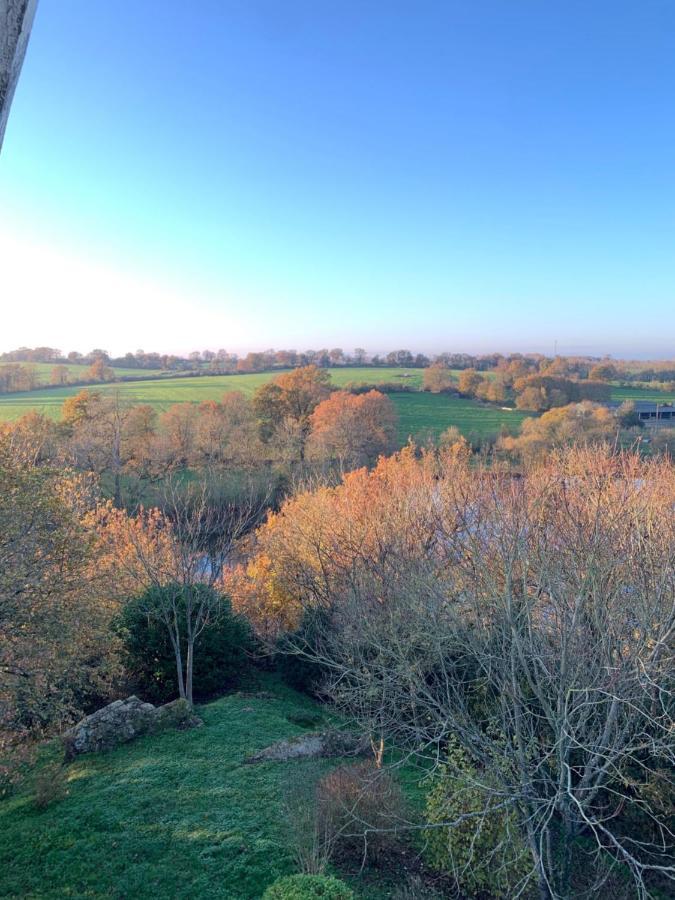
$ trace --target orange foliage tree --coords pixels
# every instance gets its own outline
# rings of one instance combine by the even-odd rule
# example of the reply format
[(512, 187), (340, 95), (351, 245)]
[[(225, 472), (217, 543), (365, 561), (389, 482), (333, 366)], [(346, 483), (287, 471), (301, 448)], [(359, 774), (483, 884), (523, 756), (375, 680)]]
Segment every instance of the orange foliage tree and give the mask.
[(79, 714), (88, 697), (106, 695), (107, 681), (115, 669), (107, 626), (114, 609), (101, 592), (90, 535), (83, 521), (96, 500), (95, 488), (90, 479), (66, 469), (35, 463), (39, 455), (13, 443), (11, 437), (0, 440), (0, 759), (3, 743), (55, 729)]
[[(303, 610), (309, 604), (328, 601), (342, 592), (367, 591), (383, 602), (396, 583), (400, 572), (434, 537), (434, 517), (431, 499), (437, 471), (437, 457), (430, 452), (417, 459), (414, 448), (408, 447), (393, 456), (380, 459), (373, 472), (361, 469), (348, 473), (338, 487), (324, 486), (289, 499), (255, 534), (249, 552), (249, 561), (224, 577), (235, 608), (245, 613), (260, 632), (269, 635), (298, 624)], [(453, 459), (452, 465), (464, 467)]]
[(311, 416), (311, 432), (307, 446), (308, 456), (324, 460), (338, 460), (349, 468), (371, 463), (380, 455), (392, 452), (396, 435), (397, 415), (391, 399), (374, 389), (364, 394), (354, 395), (344, 391), (337, 391), (318, 405)]
[(523, 421), (520, 435), (516, 437), (509, 436), (501, 438), (499, 446), (502, 450), (525, 459), (532, 459), (542, 457), (552, 449), (574, 444), (595, 444), (608, 442), (616, 439), (619, 427), (619, 422), (610, 409), (587, 401), (551, 409), (538, 417), (527, 418)]
[(264, 440), (269, 440), (283, 423), (289, 421), (297, 426), (300, 438), (298, 446), (299, 458), (303, 461), (306, 441), (311, 429), (311, 416), (315, 409), (331, 393), (330, 376), (328, 372), (312, 364), (279, 375), (271, 382), (260, 387), (254, 397), (254, 407), (261, 424), (261, 435)]

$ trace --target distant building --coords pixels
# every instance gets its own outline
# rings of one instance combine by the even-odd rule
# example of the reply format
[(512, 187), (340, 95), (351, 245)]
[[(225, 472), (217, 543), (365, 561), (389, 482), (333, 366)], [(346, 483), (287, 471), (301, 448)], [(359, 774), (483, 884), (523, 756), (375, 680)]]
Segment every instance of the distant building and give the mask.
[[(661, 424), (666, 425), (675, 425), (675, 404), (668, 402), (660, 402), (637, 400), (632, 402), (636, 416), (646, 425), (656, 426)], [(607, 405), (616, 412), (621, 407), (622, 403), (614, 401)]]

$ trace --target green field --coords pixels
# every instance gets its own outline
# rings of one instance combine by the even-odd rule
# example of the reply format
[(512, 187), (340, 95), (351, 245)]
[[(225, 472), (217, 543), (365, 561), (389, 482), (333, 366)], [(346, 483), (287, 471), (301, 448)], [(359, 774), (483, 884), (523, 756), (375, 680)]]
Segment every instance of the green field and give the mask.
[(664, 392), (639, 388), (613, 386), (611, 392), (611, 399), (616, 401), (637, 400), (651, 401), (662, 403), (670, 403), (675, 402), (675, 392)]
[[(146, 737), (111, 752), (82, 756), (68, 766), (68, 796), (39, 812), (33, 805), (29, 778), (16, 795), (0, 802), (0, 897), (13, 898), (170, 898), (221, 898), (225, 900), (258, 900), (266, 887), (280, 875), (296, 871), (281, 806), (290, 780), (310, 783), (336, 761), (293, 760), (286, 763), (242, 764), (245, 757), (277, 740), (302, 733), (303, 728), (289, 721), (288, 715), (324, 713), (312, 701), (271, 680), (272, 697), (232, 695), (196, 709), (206, 724), (200, 729)], [(391, 886), (383, 885), (381, 872), (378, 878), (351, 880), (359, 898), (379, 900), (390, 895)], [(412, 792), (417, 779), (411, 772), (406, 780)], [(61, 755), (56, 747), (44, 756), (55, 760)]]
[[(457, 426), (463, 434), (484, 436), (498, 432), (503, 426), (516, 431), (527, 414), (516, 410), (505, 410), (470, 400), (444, 395), (402, 391), (391, 396), (399, 415), (399, 442), (404, 444), (410, 435), (420, 437), (429, 434), (437, 435), (451, 425)], [(178, 402), (199, 402), (207, 400), (219, 400), (226, 391), (242, 391), (248, 396), (278, 373), (267, 373), (206, 376), (165, 377), (142, 381), (97, 385), (94, 389), (116, 394), (134, 404), (146, 403), (161, 411)], [(12, 421), (32, 409), (58, 420), (63, 402), (82, 388), (68, 386), (54, 389), (40, 389), (30, 392), (0, 395), (0, 421)], [(419, 369), (357, 367), (329, 369), (333, 383), (339, 387), (351, 382), (372, 384), (393, 383), (418, 389), (421, 385), (423, 374)], [(675, 402), (675, 395), (635, 388), (612, 387), (613, 400), (639, 399)], [(138, 370), (116, 370), (120, 374), (139, 374)]]
[[(69, 378), (76, 381), (83, 381), (87, 379), (88, 365), (82, 365), (66, 363), (36, 363), (24, 362), (14, 363), (0, 362), (0, 366), (15, 365), (27, 366), (35, 370), (40, 383), (47, 384), (50, 382), (51, 374), (54, 367), (63, 365), (68, 371)], [(159, 375), (162, 370), (154, 369), (143, 370), (136, 368), (112, 367), (116, 377), (130, 377)]]
[(417, 393), (403, 393), (391, 395), (399, 416), (399, 438), (401, 443), (405, 443), (409, 435), (418, 438), (424, 438), (425, 434), (432, 434), (436, 437), (449, 426), (456, 426), (467, 437), (488, 435), (498, 433), (504, 425), (515, 432), (530, 414), (517, 410), (504, 410), (498, 407), (482, 404), (473, 400), (443, 394)]
[[(410, 435), (419, 436), (431, 433), (437, 435), (451, 425), (457, 426), (466, 435), (484, 435), (498, 432), (503, 425), (517, 427), (526, 415), (517, 411), (506, 411), (470, 400), (443, 395), (404, 391), (391, 395), (400, 418), (399, 442), (404, 445)], [(97, 385), (92, 388), (107, 393), (114, 393), (134, 404), (146, 403), (161, 411), (178, 402), (197, 402), (220, 399), (225, 392), (237, 390), (251, 396), (258, 387), (271, 379), (275, 373), (163, 378), (144, 381)], [(0, 395), (0, 420), (14, 420), (30, 410), (35, 410), (58, 420), (65, 399), (82, 389), (76, 386)], [(330, 369), (331, 379), (339, 387), (352, 382), (373, 384), (392, 383), (419, 388), (422, 382), (422, 372), (418, 370), (362, 367)]]
[[(205, 400), (219, 400), (226, 391), (241, 391), (250, 397), (257, 388), (276, 376), (277, 372), (266, 373), (181, 377), (166, 377), (133, 382), (92, 385), (90, 389), (114, 393), (134, 403), (147, 403), (161, 411), (176, 402), (201, 402)], [(65, 386), (61, 388), (38, 389), (34, 391), (0, 395), (0, 420), (13, 420), (33, 408), (53, 418), (58, 418), (63, 400), (79, 391), (81, 387)], [(422, 371), (391, 368), (365, 368), (329, 369), (333, 383), (340, 387), (352, 382), (374, 384), (392, 382), (421, 387)], [(120, 374), (132, 370), (119, 370)]]

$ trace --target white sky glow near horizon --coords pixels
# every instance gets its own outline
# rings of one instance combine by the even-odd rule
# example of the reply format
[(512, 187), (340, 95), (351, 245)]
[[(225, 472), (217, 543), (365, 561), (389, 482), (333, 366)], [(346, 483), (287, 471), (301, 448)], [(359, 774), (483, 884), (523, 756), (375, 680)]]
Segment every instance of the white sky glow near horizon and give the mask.
[(226, 313), (209, 308), (198, 295), (193, 295), (182, 285), (171, 285), (144, 273), (126, 270), (111, 262), (82, 256), (69, 247), (55, 245), (29, 236), (12, 233), (0, 224), (0, 268), (2, 272), (3, 322), (0, 340), (0, 350), (5, 351), (22, 346), (52, 346), (66, 352), (75, 349), (83, 353), (99, 346), (116, 355), (142, 348), (147, 351), (180, 352), (219, 345), (218, 334), (229, 337), (227, 348), (245, 348), (248, 322), (233, 315), (234, 302)]

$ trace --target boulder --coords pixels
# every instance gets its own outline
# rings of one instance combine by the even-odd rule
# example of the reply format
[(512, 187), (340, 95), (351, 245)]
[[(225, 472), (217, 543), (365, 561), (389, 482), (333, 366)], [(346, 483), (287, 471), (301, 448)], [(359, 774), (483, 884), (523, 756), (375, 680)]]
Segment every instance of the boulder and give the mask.
[(199, 718), (195, 716), (187, 701), (180, 699), (159, 707), (144, 702), (135, 696), (131, 696), (124, 700), (117, 700), (83, 719), (63, 735), (66, 758), (71, 759), (80, 754), (108, 750), (148, 733), (153, 733), (170, 728), (185, 729), (203, 724)]
[(268, 747), (249, 756), (243, 761), (247, 763), (254, 763), (270, 761), (284, 761), (296, 758), (325, 758), (351, 756), (362, 756), (372, 752), (368, 738), (358, 736), (348, 732), (333, 730), (318, 732), (309, 732), (294, 738), (278, 741)]

